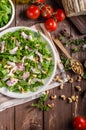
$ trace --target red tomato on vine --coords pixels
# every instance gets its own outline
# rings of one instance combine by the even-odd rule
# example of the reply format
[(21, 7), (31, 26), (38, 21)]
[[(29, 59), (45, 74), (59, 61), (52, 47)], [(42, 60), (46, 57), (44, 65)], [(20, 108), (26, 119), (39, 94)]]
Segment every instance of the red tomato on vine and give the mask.
[(38, 18), (39, 18), (40, 14), (40, 10), (38, 6), (34, 5), (32, 5), (28, 7), (26, 11), (26, 13), (27, 17), (34, 20)]
[(43, 4), (41, 8), (41, 13), (42, 17), (46, 18), (50, 18), (51, 17), (53, 13), (53, 9), (50, 5), (46, 4)]
[(58, 25), (58, 23), (52, 18), (50, 18), (44, 22), (46, 23), (44, 24), (46, 29), (50, 32), (55, 31), (57, 29)]

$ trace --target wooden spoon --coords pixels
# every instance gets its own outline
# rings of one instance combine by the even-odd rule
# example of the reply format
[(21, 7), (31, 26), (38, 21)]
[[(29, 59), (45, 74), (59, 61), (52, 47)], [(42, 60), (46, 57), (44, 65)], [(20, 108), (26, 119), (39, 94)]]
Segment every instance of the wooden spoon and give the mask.
[(77, 59), (73, 59), (64, 47), (60, 41), (52, 36), (52, 39), (54, 42), (62, 51), (70, 61), (71, 62), (71, 66), (73, 71), (78, 74), (83, 75), (84, 71), (83, 66)]

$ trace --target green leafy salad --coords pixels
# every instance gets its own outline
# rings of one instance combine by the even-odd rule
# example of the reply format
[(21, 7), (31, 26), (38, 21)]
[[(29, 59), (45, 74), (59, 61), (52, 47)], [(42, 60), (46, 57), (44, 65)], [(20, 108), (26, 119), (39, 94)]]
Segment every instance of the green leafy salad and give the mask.
[(0, 28), (6, 25), (9, 21), (12, 15), (12, 8), (10, 3), (9, 0), (0, 0)]
[(9, 32), (3, 35), (0, 39), (0, 87), (5, 87), (11, 91), (14, 92), (22, 92), (20, 93), (31, 91), (33, 92), (39, 89), (37, 88), (40, 86), (42, 87), (46, 78), (49, 77), (52, 72), (53, 68), (53, 61), (51, 48), (50, 50), (49, 47), (48, 43), (44, 39), (39, 32), (34, 32), (30, 30), (26, 29), (20, 29), (13, 32)]

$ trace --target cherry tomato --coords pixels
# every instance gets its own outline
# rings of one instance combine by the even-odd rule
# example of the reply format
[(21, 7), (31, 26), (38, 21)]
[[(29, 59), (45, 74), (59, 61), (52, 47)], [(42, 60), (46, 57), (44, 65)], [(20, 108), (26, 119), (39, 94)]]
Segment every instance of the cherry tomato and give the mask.
[(50, 18), (44, 22), (46, 23), (44, 24), (46, 29), (51, 32), (56, 30), (57, 26), (58, 28), (58, 23), (52, 18)]
[(64, 11), (61, 9), (57, 9), (54, 14), (54, 16), (58, 22), (60, 22), (64, 20), (66, 16), (65, 15)]
[(79, 130), (84, 130), (86, 127), (86, 120), (82, 117), (80, 116), (78, 116), (74, 118), (73, 123), (74, 128), (75, 128)]
[(44, 0), (31, 0), (32, 3), (37, 4), (44, 3)]
[(46, 18), (50, 18), (51, 17), (53, 13), (53, 9), (50, 5), (46, 4), (44, 4), (41, 9), (41, 13), (42, 17)]
[(39, 7), (35, 5), (31, 5), (31, 7), (30, 5), (26, 11), (26, 14), (28, 18), (35, 19), (37, 19), (40, 15), (40, 11)]

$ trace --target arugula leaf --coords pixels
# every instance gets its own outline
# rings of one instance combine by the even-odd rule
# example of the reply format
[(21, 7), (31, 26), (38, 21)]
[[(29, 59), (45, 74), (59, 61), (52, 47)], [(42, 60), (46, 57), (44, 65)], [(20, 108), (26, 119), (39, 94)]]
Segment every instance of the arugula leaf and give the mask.
[(6, 25), (9, 21), (11, 17), (12, 13), (12, 9), (11, 5), (8, 0), (1, 0), (0, 3), (0, 27), (2, 27)]

